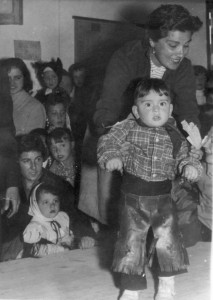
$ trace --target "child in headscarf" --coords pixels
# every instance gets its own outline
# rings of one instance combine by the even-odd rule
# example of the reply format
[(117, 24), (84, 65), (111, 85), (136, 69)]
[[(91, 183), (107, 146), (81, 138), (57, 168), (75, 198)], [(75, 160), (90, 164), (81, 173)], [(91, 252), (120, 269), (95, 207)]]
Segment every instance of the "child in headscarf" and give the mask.
[(30, 203), (29, 214), (33, 217), (23, 233), (23, 239), (25, 244), (24, 249), (23, 257), (33, 256), (34, 257), (43, 257), (47, 255), (67, 251), (76, 248), (76, 247), (85, 248), (94, 246), (94, 239), (87, 237), (83, 237), (77, 245), (73, 234), (70, 228), (70, 221), (68, 215), (64, 212), (60, 211), (60, 195), (55, 187), (41, 183), (35, 187), (30, 198)]

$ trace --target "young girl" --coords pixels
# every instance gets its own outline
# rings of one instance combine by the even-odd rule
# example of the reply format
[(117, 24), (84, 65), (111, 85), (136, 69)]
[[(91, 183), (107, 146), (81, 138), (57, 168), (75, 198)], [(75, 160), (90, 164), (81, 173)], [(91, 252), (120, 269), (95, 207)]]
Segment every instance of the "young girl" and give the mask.
[(50, 151), (54, 160), (51, 166), (50, 167), (50, 171), (62, 177), (69, 182), (74, 187), (75, 183), (76, 169), (74, 149), (75, 145), (72, 135), (69, 129), (65, 128), (57, 128), (50, 132), (50, 133), (48, 137), (48, 143)]
[(82, 248), (86, 248), (94, 246), (94, 239), (87, 237), (82, 237), (78, 243), (78, 239), (75, 240), (74, 236), (70, 228), (70, 221), (68, 215), (64, 212), (60, 211), (60, 195), (56, 187), (42, 183), (41, 183), (35, 187), (30, 198), (30, 203), (29, 214), (33, 217), (23, 233), (23, 239), (25, 244), (23, 257), (31, 256), (36, 257), (43, 257), (50, 254), (62, 252), (76, 248), (76, 246)]
[(36, 93), (35, 97), (43, 104), (45, 104), (47, 97), (47, 95), (51, 93), (58, 87), (60, 82), (62, 78), (62, 74), (63, 66), (61, 61), (58, 57), (57, 60), (52, 59), (52, 60), (48, 62), (44, 62), (40, 61), (33, 63), (32, 65), (35, 70), (38, 80), (42, 88)]
[(65, 91), (61, 88), (58, 88), (48, 95), (46, 101), (45, 105), (47, 116), (47, 121), (46, 128), (48, 132), (49, 132), (55, 128), (61, 127), (65, 127), (70, 129), (71, 131), (70, 120), (67, 113), (67, 106), (69, 101), (69, 97)]

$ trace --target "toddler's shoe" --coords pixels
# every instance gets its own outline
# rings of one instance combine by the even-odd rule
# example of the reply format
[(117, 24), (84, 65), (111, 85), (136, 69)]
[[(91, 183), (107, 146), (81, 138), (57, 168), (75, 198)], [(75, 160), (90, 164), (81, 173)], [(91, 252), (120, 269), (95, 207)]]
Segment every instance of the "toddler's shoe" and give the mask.
[(140, 291), (124, 290), (123, 294), (122, 295), (119, 299), (120, 300), (140, 300)]
[(170, 276), (172, 277), (159, 277), (159, 283), (157, 295), (156, 294), (155, 300), (174, 300), (174, 294), (175, 296), (174, 287), (174, 276)]

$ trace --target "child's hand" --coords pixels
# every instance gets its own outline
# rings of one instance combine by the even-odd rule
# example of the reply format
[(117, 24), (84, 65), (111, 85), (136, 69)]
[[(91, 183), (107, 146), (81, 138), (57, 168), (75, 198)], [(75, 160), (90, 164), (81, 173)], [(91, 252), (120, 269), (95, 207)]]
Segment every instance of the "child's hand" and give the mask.
[(95, 240), (91, 237), (86, 236), (82, 237), (79, 243), (79, 248), (82, 249), (86, 249), (91, 248), (95, 246)]
[(198, 175), (198, 171), (194, 166), (190, 165), (186, 165), (183, 170), (183, 172), (182, 176), (189, 180), (189, 181), (193, 181), (197, 179)]
[(74, 239), (74, 237), (73, 233), (69, 233), (62, 238), (61, 239), (59, 243), (61, 245), (65, 247), (71, 247), (73, 243)]
[(121, 172), (122, 172), (123, 168), (123, 164), (120, 158), (113, 158), (115, 159), (110, 159), (106, 164), (106, 170), (111, 172), (112, 171), (117, 170)]

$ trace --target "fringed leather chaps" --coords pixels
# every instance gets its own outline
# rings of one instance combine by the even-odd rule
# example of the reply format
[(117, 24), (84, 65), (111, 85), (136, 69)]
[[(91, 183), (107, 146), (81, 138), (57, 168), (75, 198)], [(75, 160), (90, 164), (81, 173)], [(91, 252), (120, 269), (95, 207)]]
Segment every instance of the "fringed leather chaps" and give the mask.
[[(153, 258), (156, 250), (157, 257), (161, 272), (167, 272), (169, 273), (183, 271), (189, 263), (187, 253), (182, 243), (181, 236), (178, 229), (176, 217), (172, 204), (171, 195), (169, 194), (157, 196), (139, 196), (131, 193), (126, 194), (122, 193), (121, 205), (122, 205), (120, 217), (120, 232), (119, 232), (114, 254), (114, 258), (112, 267), (114, 271), (134, 275), (140, 275), (145, 273), (145, 264), (152, 266)], [(147, 249), (146, 240), (148, 231), (151, 225), (154, 236), (154, 238), (148, 251)]]

